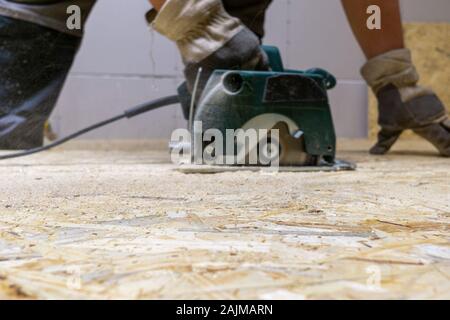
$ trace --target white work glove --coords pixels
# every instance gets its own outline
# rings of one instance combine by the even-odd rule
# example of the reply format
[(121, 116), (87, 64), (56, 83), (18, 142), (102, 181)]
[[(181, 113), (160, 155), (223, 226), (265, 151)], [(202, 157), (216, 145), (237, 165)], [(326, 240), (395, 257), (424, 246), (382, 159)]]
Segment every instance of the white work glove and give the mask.
[(363, 77), (372, 88), (378, 100), (379, 117), (378, 121), (381, 128), (378, 135), (378, 142), (371, 150), (371, 154), (386, 154), (404, 130), (410, 129), (434, 145), (443, 156), (450, 156), (450, 122), (445, 107), (432, 90), (417, 85), (419, 77), (408, 49), (397, 49), (378, 56), (368, 61), (361, 70)]

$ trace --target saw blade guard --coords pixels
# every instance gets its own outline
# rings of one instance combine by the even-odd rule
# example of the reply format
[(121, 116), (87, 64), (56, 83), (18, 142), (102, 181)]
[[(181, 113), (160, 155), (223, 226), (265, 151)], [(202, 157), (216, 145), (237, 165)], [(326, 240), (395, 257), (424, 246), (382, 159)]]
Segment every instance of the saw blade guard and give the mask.
[[(287, 165), (315, 165), (321, 158), (330, 163), (334, 161), (336, 149), (336, 137), (328, 97), (327, 91), (336, 85), (336, 79), (329, 73), (322, 69), (312, 69), (305, 71), (285, 70), (278, 50), (274, 47), (264, 47), (269, 57), (272, 70), (268, 71), (240, 71), (216, 70), (211, 76), (206, 86), (195, 112), (194, 121), (201, 121), (203, 133), (209, 129), (219, 129), (225, 136), (227, 130), (248, 129), (271, 129), (277, 127), (290, 135), (290, 139), (280, 142), (285, 148), (280, 155), (289, 151), (296, 156), (290, 157)], [(293, 157), (298, 157), (300, 161), (292, 161)]]

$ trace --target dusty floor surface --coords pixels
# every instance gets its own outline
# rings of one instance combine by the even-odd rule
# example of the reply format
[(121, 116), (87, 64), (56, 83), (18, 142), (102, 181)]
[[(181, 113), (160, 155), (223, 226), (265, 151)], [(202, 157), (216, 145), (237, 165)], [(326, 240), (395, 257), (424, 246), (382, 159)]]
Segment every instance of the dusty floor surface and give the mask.
[[(212, 175), (186, 175), (174, 171), (165, 152), (147, 151), (129, 146), (121, 151), (66, 149), (18, 160), (0, 162), (0, 298), (269, 298), (308, 299), (329, 298), (450, 298), (450, 195), (449, 184), (450, 160), (437, 157), (430, 147), (420, 142), (402, 143), (387, 157), (374, 157), (367, 155), (368, 142), (346, 142), (341, 145), (340, 157), (358, 162), (359, 168), (354, 172), (326, 173), (284, 173), (273, 175), (257, 173), (228, 173)], [(406, 152), (411, 147), (420, 152)]]

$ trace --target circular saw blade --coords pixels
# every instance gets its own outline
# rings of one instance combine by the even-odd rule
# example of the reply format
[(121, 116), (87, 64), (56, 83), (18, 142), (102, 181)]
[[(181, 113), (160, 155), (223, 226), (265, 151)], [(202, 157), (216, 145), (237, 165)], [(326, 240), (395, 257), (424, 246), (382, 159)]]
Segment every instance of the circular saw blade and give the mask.
[[(247, 122), (241, 128), (245, 130), (250, 129), (265, 129), (269, 130), (269, 136), (272, 129), (278, 130), (279, 160), (279, 164), (282, 166), (300, 166), (317, 165), (317, 157), (309, 155), (306, 151), (304, 137), (303, 133), (296, 123), (293, 120), (286, 116), (274, 113), (266, 113), (253, 118)], [(274, 136), (269, 138), (274, 139)]]

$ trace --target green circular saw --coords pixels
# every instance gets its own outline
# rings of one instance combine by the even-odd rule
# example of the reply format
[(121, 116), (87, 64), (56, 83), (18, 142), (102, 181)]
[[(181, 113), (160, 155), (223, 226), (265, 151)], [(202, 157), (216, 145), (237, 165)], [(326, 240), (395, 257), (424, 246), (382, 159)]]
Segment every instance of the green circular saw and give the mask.
[[(217, 160), (222, 153), (235, 158), (235, 162), (217, 161), (221, 166), (211, 169), (211, 166), (200, 166), (203, 162), (195, 161), (196, 165), (189, 165), (181, 168), (183, 172), (233, 171), (254, 166), (256, 168), (262, 164), (249, 161), (250, 151), (260, 149), (261, 136), (245, 147), (238, 144), (247, 144), (249, 139), (242, 141), (236, 138), (243, 133), (243, 138), (250, 138), (249, 130), (268, 132), (263, 138), (268, 138), (273, 146), (274, 138), (271, 134), (275, 129), (278, 134), (276, 138), (277, 164), (286, 171), (330, 170), (330, 171), (355, 169), (354, 164), (336, 160), (336, 137), (327, 92), (336, 85), (335, 77), (323, 69), (312, 69), (305, 71), (288, 70), (284, 69), (278, 48), (265, 46), (263, 47), (269, 58), (271, 71), (262, 71), (216, 70), (211, 76), (195, 109), (195, 113), (191, 113), (191, 124), (193, 140), (190, 153), (215, 154)], [(203, 139), (207, 132), (215, 132), (216, 137), (219, 133), (224, 138), (219, 141), (212, 141), (211, 137)], [(234, 146), (232, 155), (230, 155), (230, 136)], [(244, 154), (238, 150), (245, 150)]]

